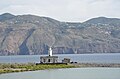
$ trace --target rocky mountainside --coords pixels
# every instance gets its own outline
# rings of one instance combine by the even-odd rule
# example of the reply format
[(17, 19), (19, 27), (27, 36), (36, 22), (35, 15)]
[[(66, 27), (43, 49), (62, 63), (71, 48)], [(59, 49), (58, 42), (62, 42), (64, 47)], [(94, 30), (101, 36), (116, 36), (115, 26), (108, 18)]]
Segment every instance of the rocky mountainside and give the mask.
[(5, 14), (0, 15), (0, 55), (32, 55), (43, 54), (47, 54), (48, 47), (52, 47), (53, 49), (53, 53), (56, 54), (66, 54), (92, 53), (119, 53), (120, 51), (120, 19), (114, 18), (110, 18), (102, 17), (94, 18), (82, 23), (62, 22), (56, 20), (48, 17), (41, 17), (33, 15), (18, 15), (16, 16), (9, 13), (5, 13)]

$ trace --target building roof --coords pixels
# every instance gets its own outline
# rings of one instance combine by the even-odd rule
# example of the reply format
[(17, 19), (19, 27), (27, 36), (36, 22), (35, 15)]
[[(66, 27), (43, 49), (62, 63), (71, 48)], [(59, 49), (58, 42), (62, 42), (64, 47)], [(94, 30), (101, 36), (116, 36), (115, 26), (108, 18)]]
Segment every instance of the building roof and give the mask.
[(58, 58), (58, 56), (42, 56), (39, 58)]

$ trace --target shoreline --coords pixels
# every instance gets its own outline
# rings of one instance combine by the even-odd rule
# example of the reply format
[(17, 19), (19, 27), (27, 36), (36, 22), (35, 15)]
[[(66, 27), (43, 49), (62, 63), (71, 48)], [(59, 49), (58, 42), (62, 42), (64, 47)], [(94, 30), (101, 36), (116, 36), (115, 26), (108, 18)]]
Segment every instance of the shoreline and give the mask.
[(109, 67), (120, 68), (120, 64), (118, 63), (75, 63), (72, 65), (79, 67)]
[(41, 70), (52, 69), (67, 68), (80, 68), (95, 67), (100, 67), (115, 68), (120, 68), (120, 64), (113, 63), (109, 64), (105, 64), (99, 63), (101, 64), (97, 63), (75, 63), (61, 64), (41, 64), (37, 65), (34, 63), (20, 64), (14, 63), (16, 64), (0, 64), (0, 74), (11, 73), (19, 72), (32, 71)]
[(0, 74), (10, 73), (19, 72), (32, 71), (41, 70), (52, 69), (65, 68), (74, 68), (75, 66), (74, 65), (60, 64), (51, 64), (53, 65), (49, 64), (42, 64), (36, 65), (35, 63), (31, 63), (23, 64), (13, 63), (15, 64), (0, 64)]

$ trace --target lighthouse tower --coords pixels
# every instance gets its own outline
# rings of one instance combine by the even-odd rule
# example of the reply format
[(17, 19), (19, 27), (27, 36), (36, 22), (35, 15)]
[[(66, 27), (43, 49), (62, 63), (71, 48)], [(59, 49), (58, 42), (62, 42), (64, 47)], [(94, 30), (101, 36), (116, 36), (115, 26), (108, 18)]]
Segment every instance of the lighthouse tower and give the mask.
[(48, 52), (50, 57), (51, 55), (52, 57), (52, 48), (50, 47)]

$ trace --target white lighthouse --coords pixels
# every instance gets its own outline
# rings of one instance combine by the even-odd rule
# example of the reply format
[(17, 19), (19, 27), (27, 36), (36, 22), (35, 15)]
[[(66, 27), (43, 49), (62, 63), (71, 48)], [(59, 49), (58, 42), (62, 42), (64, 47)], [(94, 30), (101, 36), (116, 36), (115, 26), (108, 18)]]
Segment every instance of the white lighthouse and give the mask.
[(50, 57), (51, 55), (52, 57), (52, 48), (50, 47), (48, 52)]
[(48, 56), (41, 56), (40, 59), (40, 63), (48, 63), (46, 64), (51, 63), (58, 63), (58, 56), (53, 56), (52, 53), (52, 47), (49, 47), (48, 52)]

